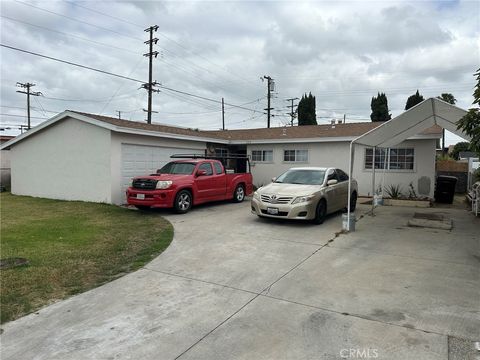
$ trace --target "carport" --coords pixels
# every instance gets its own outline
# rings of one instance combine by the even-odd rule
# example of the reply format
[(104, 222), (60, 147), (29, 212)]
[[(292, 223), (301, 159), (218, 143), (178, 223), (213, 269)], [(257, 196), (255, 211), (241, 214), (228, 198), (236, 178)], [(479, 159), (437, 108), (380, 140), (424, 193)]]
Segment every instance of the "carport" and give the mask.
[[(408, 138), (415, 135), (428, 128), (437, 125), (469, 141), (470, 137), (460, 130), (457, 129), (457, 121), (463, 117), (467, 112), (462, 109), (436, 98), (429, 98), (406, 111), (398, 116), (371, 130), (351, 141), (350, 146), (349, 174), (348, 195), (347, 230), (350, 230), (350, 221), (351, 211), (350, 207), (351, 189), (351, 183), (355, 150), (355, 145), (361, 145), (372, 147), (375, 154), (376, 148), (385, 149), (397, 145)], [(375, 191), (375, 156), (374, 154), (372, 168), (372, 197)], [(372, 199), (372, 214), (374, 205)]]

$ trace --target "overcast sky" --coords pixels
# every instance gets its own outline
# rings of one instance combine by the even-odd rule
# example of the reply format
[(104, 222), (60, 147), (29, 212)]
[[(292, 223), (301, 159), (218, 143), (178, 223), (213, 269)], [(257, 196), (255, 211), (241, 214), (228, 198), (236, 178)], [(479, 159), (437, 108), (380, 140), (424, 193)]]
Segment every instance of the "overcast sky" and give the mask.
[[(214, 100), (208, 101), (161, 88), (153, 97), (154, 122), (203, 129), (219, 129), (222, 124), (220, 100), (223, 96), (227, 104), (242, 105), (245, 109), (226, 106), (226, 128), (256, 128), (266, 126), (266, 83), (260, 79), (266, 74), (275, 79), (274, 111), (273, 126), (280, 126), (289, 123), (287, 100), (309, 92), (316, 96), (317, 121), (323, 124), (346, 115), (347, 122), (369, 121), (371, 97), (379, 91), (386, 93), (393, 117), (403, 111), (407, 98), (417, 90), (426, 98), (449, 92), (458, 99), (457, 105), (465, 109), (471, 106), (475, 71), (479, 66), (480, 1), (316, 1), (310, 2), (276, 1), (35, 1), (1, 1), (1, 43), (7, 45), (144, 81), (148, 81), (148, 59), (142, 55), (149, 50), (143, 42), (149, 38), (144, 28), (158, 24), (156, 51), (160, 54), (154, 61), (154, 79), (165, 87)], [(1, 85), (2, 127), (26, 124), (26, 95), (16, 93), (16, 82), (37, 84), (31, 91), (40, 91), (44, 96), (32, 98), (32, 123), (37, 124), (66, 109), (116, 116), (119, 110), (123, 119), (145, 121), (146, 115), (142, 109), (147, 107), (147, 96), (140, 83), (122, 79), (15, 51), (1, 47)], [(449, 135), (446, 143), (455, 143), (459, 139)], [(17, 129), (0, 133), (15, 134)]]

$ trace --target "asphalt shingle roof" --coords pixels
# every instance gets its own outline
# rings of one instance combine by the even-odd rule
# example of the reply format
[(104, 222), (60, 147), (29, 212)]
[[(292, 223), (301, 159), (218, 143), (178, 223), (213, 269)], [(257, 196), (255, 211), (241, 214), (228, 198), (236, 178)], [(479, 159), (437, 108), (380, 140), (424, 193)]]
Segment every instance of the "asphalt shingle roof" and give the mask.
[[(82, 115), (120, 127), (153, 131), (182, 135), (228, 140), (263, 140), (286, 139), (316, 138), (337, 137), (354, 137), (362, 135), (368, 131), (373, 129), (384, 123), (382, 122), (366, 122), (337, 124), (333, 125), (329, 124), (301, 126), (248, 129), (206, 131), (160, 124), (149, 124), (140, 122), (125, 120), (99, 115), (75, 111), (70, 111)], [(440, 135), (442, 131), (441, 127), (436, 125), (420, 133), (423, 135)]]

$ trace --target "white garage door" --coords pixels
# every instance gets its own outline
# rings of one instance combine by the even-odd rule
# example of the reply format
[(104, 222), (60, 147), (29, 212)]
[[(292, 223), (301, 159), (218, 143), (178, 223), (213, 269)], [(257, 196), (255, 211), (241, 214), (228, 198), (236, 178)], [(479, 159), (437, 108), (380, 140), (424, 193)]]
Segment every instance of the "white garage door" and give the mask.
[(133, 177), (155, 173), (158, 169), (162, 167), (171, 160), (170, 156), (174, 154), (185, 154), (200, 153), (203, 151), (196, 149), (172, 148), (162, 147), (127, 144), (122, 144), (122, 167), (121, 171), (122, 181), (122, 192), (125, 193), (125, 191), (130, 184)]

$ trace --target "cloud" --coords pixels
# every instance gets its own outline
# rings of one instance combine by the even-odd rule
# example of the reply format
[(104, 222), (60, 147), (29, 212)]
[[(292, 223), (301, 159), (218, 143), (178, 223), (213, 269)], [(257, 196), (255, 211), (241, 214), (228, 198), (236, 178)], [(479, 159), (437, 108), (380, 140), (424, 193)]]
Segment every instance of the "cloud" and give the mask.
[[(155, 24), (159, 25), (157, 50), (161, 53), (154, 63), (154, 79), (166, 86), (214, 100), (208, 101), (164, 90), (154, 96), (155, 121), (197, 128), (218, 128), (221, 124), (220, 101), (222, 97), (230, 104), (251, 103), (245, 106), (261, 113), (266, 106), (266, 84), (259, 79), (265, 74), (275, 78), (277, 89), (272, 102), (276, 116), (273, 123), (277, 125), (289, 122), (286, 98), (298, 97), (311, 91), (317, 98), (318, 115), (326, 118), (347, 115), (347, 119), (368, 119), (370, 112), (370, 98), (379, 91), (386, 92), (393, 115), (402, 111), (407, 97), (418, 89), (426, 97), (449, 91), (456, 96), (461, 107), (469, 107), (474, 80), (473, 73), (478, 67), (479, 43), (478, 2), (409, 2), (399, 1), (377, 2), (283, 2), (253, 1), (235, 2), (203, 1), (181, 2), (130, 1), (107, 2), (31, 1), (27, 5), (17, 2), (1, 2), (1, 14), (12, 19), (1, 18), (2, 43), (138, 79), (147, 79), (148, 61), (143, 55), (148, 49), (144, 42), (149, 36), (143, 29)], [(126, 118), (142, 120), (145, 116), (146, 94), (139, 84), (1, 48), (1, 106), (25, 107), (25, 97), (15, 92), (15, 82), (34, 82), (46, 97), (37, 99), (45, 109), (56, 111), (71, 109), (116, 116), (116, 110), (121, 110)], [(260, 113), (227, 107), (226, 121), (229, 127), (260, 127), (266, 124), (265, 116)], [(25, 114), (22, 109), (3, 107), (2, 114)], [(23, 118), (3, 117), (10, 122), (23, 122)], [(35, 108), (35, 116), (45, 116)], [(71, 99), (76, 101), (55, 100), (47, 98)]]

